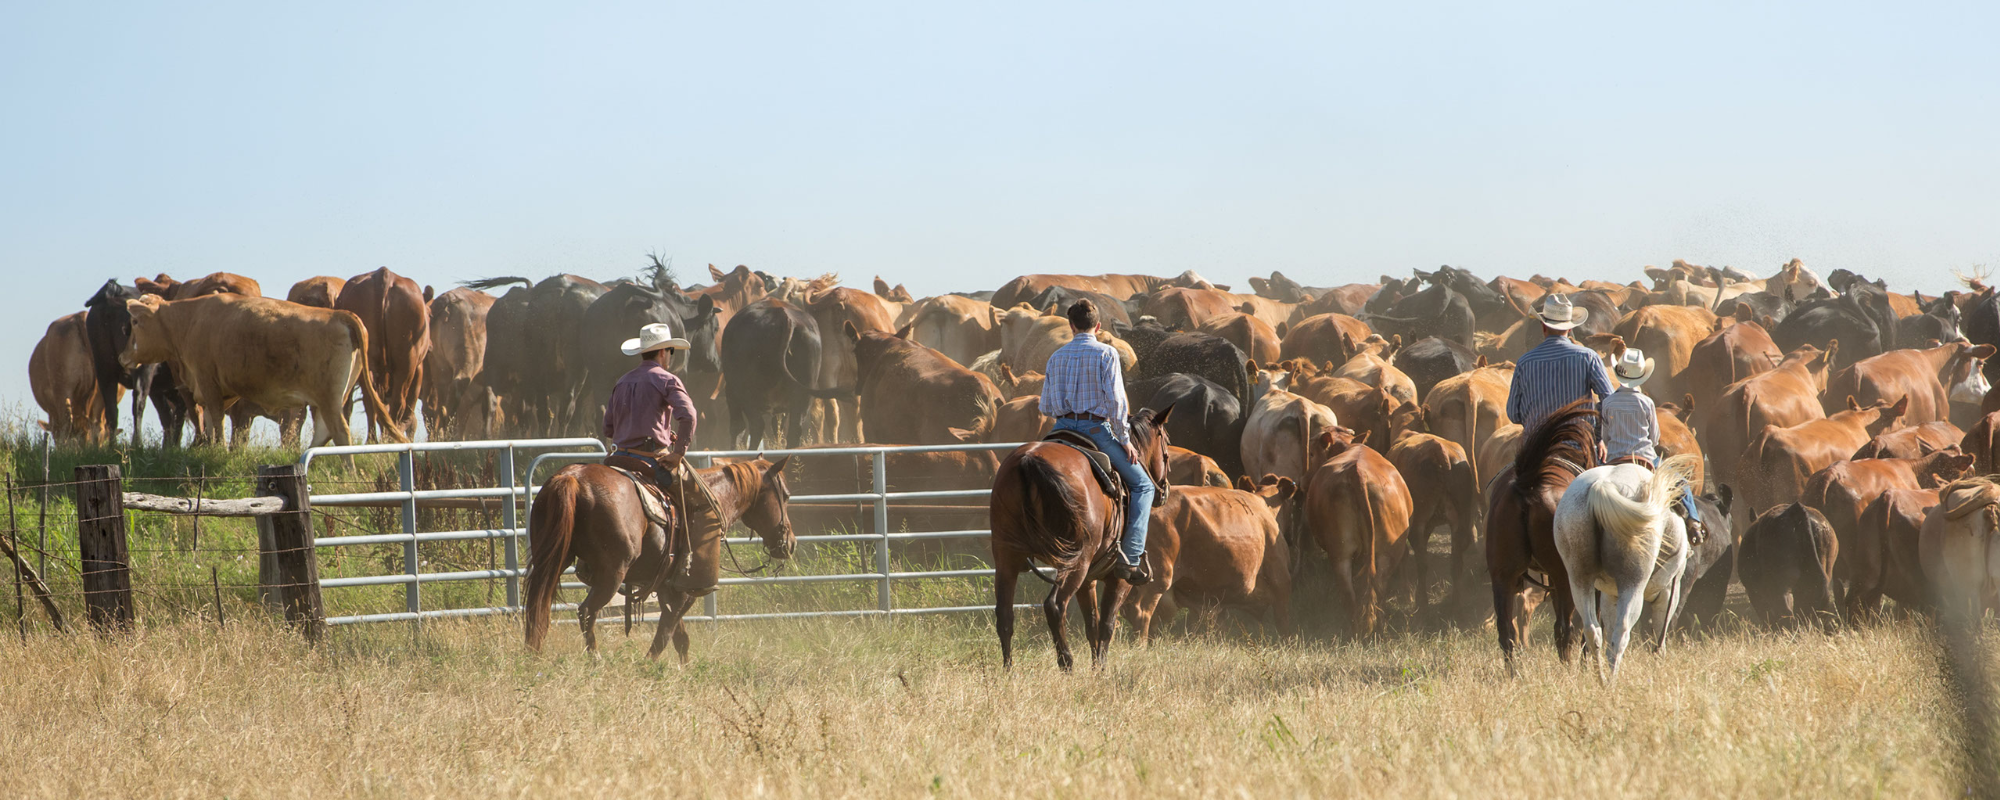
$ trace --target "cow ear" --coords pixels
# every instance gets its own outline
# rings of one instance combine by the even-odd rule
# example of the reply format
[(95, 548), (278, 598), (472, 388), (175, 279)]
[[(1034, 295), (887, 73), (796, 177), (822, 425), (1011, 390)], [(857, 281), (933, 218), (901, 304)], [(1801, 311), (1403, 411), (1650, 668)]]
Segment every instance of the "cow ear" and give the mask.
[(978, 432), (956, 427), (948, 427), (947, 432), (961, 442), (970, 443), (978, 442), (980, 438)]
[(1476, 360), (1474, 365), (1475, 369), (1488, 366), (1488, 358), (1484, 355), (1479, 355)]
[(858, 342), (861, 337), (860, 331), (856, 327), (851, 320), (843, 321), (843, 334), (852, 341)]
[(696, 303), (697, 317), (707, 317), (716, 313), (717, 309), (712, 295), (704, 294), (699, 297)]
[(1051, 302), (1044, 312), (1044, 316), (1063, 316), (1056, 302)]
[(1344, 357), (1352, 357), (1357, 348), (1350, 334), (1343, 330), (1340, 334), (1339, 344), (1341, 352)]
[(1018, 381), (1016, 376), (1008, 364), (1001, 363), (998, 368), (998, 372), (1001, 383), (1010, 387), (1015, 385)]
[(712, 280), (719, 283), (725, 279), (725, 274), (712, 263), (708, 265), (708, 271)]
[(434, 300), (434, 288), (430, 285), (425, 285), (423, 292), (424, 303), (428, 304)]
[(1695, 400), (1691, 393), (1686, 393), (1683, 398), (1684, 403), (1682, 413), (1678, 415), (1684, 422), (1688, 421), (1695, 409)]
[(1297, 482), (1288, 477), (1279, 476), (1276, 481), (1277, 496), (1280, 500), (1287, 499), (1292, 495), (1297, 492), (1299, 487)]
[(1889, 408), (1889, 414), (1893, 416), (1903, 416), (1907, 411), (1910, 399), (1906, 396), (1901, 398)]
[(1764, 328), (1767, 332), (1775, 329), (1776, 325), (1775, 320), (1769, 314), (1758, 318), (1757, 320), (1760, 326)]
[(1248, 492), (1255, 492), (1258, 486), (1246, 475), (1244, 476), (1239, 476), (1235, 488)]
[(1723, 516), (1727, 516), (1733, 503), (1733, 489), (1726, 484), (1718, 484), (1715, 495), (1716, 505)]
[(1988, 359), (1992, 358), (2000, 349), (1990, 344), (1981, 344), (1968, 348), (1965, 353), (1975, 358)]
[(1845, 400), (1848, 410), (1858, 410), (1861, 408), (1854, 396), (1848, 395)]
[(895, 334), (896, 338), (906, 340), (908, 340), (914, 325), (906, 325), (896, 330)]
[(1255, 359), (1249, 359), (1246, 363), (1246, 372), (1252, 379), (1256, 378), (1261, 370)]

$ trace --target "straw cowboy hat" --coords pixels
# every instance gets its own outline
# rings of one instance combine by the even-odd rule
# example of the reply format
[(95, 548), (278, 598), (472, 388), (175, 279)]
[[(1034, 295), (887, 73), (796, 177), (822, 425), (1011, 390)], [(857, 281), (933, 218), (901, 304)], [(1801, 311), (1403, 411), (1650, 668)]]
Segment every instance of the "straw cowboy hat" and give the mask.
[(1644, 383), (1653, 375), (1655, 368), (1654, 360), (1644, 355), (1643, 351), (1636, 348), (1626, 348), (1619, 357), (1612, 370), (1622, 385), (1637, 386)]
[(690, 344), (684, 339), (675, 337), (669, 324), (663, 323), (655, 323), (642, 326), (639, 337), (626, 340), (621, 347), (622, 352), (630, 357), (665, 348), (687, 349)]
[(1588, 309), (1575, 307), (1565, 295), (1552, 294), (1544, 302), (1538, 316), (1543, 325), (1555, 330), (1570, 330), (1582, 324), (1588, 317)]

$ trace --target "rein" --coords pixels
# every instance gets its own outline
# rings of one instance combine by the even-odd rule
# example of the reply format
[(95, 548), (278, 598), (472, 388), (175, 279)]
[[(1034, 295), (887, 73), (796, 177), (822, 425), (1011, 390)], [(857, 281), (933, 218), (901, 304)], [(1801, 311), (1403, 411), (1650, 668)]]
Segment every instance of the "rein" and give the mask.
[[(773, 562), (768, 561), (753, 569), (745, 569), (727, 541), (727, 530), (740, 521), (742, 511), (724, 512), (723, 505), (718, 499), (716, 504), (718, 515), (722, 517), (723, 539), (721, 548), (728, 556), (732, 566), (722, 566), (721, 568), (736, 575), (746, 577), (758, 575), (772, 568)], [(741, 502), (743, 493), (731, 474), (730, 465), (722, 465), (716, 474), (726, 484)], [(685, 513), (686, 505), (684, 485), (677, 485), (679, 508)], [(778, 561), (778, 571), (782, 571), (783, 561)], [(696, 477), (701, 477), (698, 471)]]

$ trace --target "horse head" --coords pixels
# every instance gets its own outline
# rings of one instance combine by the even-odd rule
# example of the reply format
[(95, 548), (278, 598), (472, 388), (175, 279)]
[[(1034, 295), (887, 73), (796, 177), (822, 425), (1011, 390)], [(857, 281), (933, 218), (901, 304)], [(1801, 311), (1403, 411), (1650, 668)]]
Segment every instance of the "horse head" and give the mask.
[(759, 459), (730, 466), (741, 468), (732, 475), (745, 499), (746, 507), (741, 511), (740, 521), (760, 536), (769, 556), (774, 559), (787, 560), (795, 553), (797, 542), (788, 513), (789, 491), (785, 481), (784, 469), (790, 459), (786, 456), (775, 462)]
[(1150, 409), (1142, 409), (1132, 415), (1129, 424), (1133, 448), (1138, 451), (1141, 464), (1157, 488), (1154, 498), (1154, 507), (1162, 506), (1172, 491), (1168, 479), (1169, 435), (1166, 427), (1174, 407), (1170, 405), (1164, 409), (1156, 412)]

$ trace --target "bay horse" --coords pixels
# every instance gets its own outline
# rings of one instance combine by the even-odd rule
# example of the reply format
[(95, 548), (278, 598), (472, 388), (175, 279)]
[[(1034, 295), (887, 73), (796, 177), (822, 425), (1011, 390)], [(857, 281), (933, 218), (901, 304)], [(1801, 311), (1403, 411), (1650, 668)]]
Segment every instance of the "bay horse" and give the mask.
[[(590, 589), (576, 610), (588, 652), (597, 653), (595, 626), (598, 613), (617, 595), (622, 585), (638, 586), (637, 603), (656, 588), (661, 594), (661, 615), (648, 657), (658, 659), (670, 635), (682, 663), (688, 661), (688, 636), (681, 622), (695, 598), (671, 589), (662, 574), (668, 570), (667, 533), (645, 517), (636, 485), (624, 473), (600, 464), (572, 464), (554, 474), (543, 485), (529, 519), (531, 556), (525, 614), (525, 636), (527, 647), (540, 652), (549, 625), (551, 609), (566, 569), (575, 562), (578, 576)], [(788, 456), (775, 462), (759, 459), (694, 470), (714, 497), (724, 533), (738, 520), (760, 535), (768, 554), (775, 559), (789, 559), (797, 545), (786, 508), (790, 495), (783, 476)], [(698, 536), (692, 548), (720, 558), (721, 536), (706, 539)]]
[(1554, 513), (1562, 495), (1577, 475), (1597, 465), (1596, 410), (1581, 399), (1555, 412), (1522, 443), (1514, 464), (1494, 477), (1487, 517), (1486, 549), (1499, 643), (1510, 673), (1514, 672), (1514, 655), (1519, 641), (1524, 638), (1535, 605), (1527, 595), (1532, 587), (1529, 570), (1539, 570), (1546, 575), (1546, 590), (1553, 607), (1554, 638), (1560, 659), (1567, 664), (1572, 656), (1575, 605), (1569, 577), (1554, 540)]
[[(1011, 668), (1017, 580), (1033, 558), (1055, 568), (1051, 591), (1042, 604), (1057, 652), (1058, 666), (1067, 673), (1074, 666), (1065, 631), (1067, 606), (1074, 597), (1082, 607), (1094, 666), (1102, 667), (1118, 612), (1131, 588), (1126, 582), (1107, 578), (1123, 531), (1119, 507), (1098, 485), (1086, 455), (1065, 444), (1040, 440), (1019, 446), (1000, 463), (990, 497), (991, 543), (995, 564), (996, 625), (1004, 666)], [(1130, 416), (1130, 440), (1140, 456), (1139, 463), (1155, 483), (1157, 497), (1165, 498), (1171, 490), (1166, 479), (1170, 407), (1157, 413), (1144, 408)], [(1102, 598), (1092, 594), (1101, 581)]]

